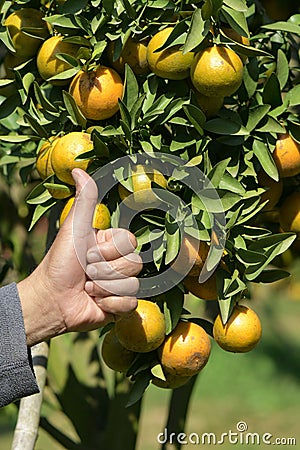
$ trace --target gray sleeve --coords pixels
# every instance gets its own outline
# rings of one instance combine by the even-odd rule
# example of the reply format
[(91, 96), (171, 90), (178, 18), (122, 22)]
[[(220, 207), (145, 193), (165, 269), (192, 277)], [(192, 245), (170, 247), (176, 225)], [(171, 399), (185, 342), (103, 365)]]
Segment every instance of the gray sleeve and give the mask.
[(32, 366), (30, 349), (26, 346), (26, 337), (21, 306), (16, 283), (12, 283), (0, 289), (0, 408), (22, 397), (30, 395), (39, 392)]

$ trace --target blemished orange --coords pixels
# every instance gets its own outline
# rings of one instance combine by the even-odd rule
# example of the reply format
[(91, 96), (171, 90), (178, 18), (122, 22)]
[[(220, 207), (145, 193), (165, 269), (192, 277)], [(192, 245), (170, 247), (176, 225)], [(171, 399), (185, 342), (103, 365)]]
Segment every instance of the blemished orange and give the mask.
[(233, 309), (231, 316), (224, 326), (220, 313), (215, 320), (213, 328), (213, 333), (214, 339), (219, 346), (223, 349), (230, 352), (242, 353), (250, 351), (257, 345), (261, 338), (262, 332), (262, 328), (260, 320), (256, 313), (251, 309), (242, 305), (236, 305)]
[(276, 181), (271, 178), (267, 173), (261, 170), (257, 173), (258, 182), (261, 187), (268, 188), (261, 196), (261, 202), (269, 201), (268, 202), (263, 209), (263, 211), (268, 211), (273, 210), (279, 201), (281, 197), (283, 190), (283, 184), (282, 180)]
[(115, 327), (113, 327), (106, 333), (102, 343), (101, 351), (101, 355), (103, 360), (107, 366), (113, 370), (126, 373), (137, 354), (123, 347), (116, 336)]
[(81, 168), (82, 170), (86, 170), (91, 162), (91, 159), (76, 160), (80, 155), (93, 149), (93, 144), (90, 134), (82, 132), (71, 132), (61, 137), (52, 150), (51, 157), (51, 161), (52, 167), (58, 179), (68, 184), (73, 185), (75, 184), (71, 172), (75, 168)]
[(189, 52), (183, 55), (181, 45), (174, 45), (164, 50), (156, 52), (167, 40), (173, 29), (172, 27), (167, 27), (155, 34), (148, 43), (147, 50), (147, 60), (151, 71), (157, 75), (163, 78), (175, 80), (181, 80), (189, 77), (190, 68), (194, 57), (194, 52)]
[(159, 347), (162, 343), (165, 337), (165, 318), (158, 305), (154, 302), (142, 299), (138, 299), (138, 304), (136, 309), (128, 314), (122, 316), (116, 323), (116, 333), (119, 340), (122, 345), (129, 350), (142, 353), (149, 352)]
[(191, 236), (184, 236), (182, 240), (180, 250), (175, 260), (171, 265), (172, 269), (178, 273), (185, 274), (188, 267), (190, 269), (187, 275), (195, 277), (198, 277), (204, 265), (206, 259), (209, 252), (209, 247), (207, 243), (203, 241), (199, 241)]
[[(103, 230), (110, 228), (111, 222), (111, 216), (108, 207), (103, 203), (97, 203), (94, 214), (92, 223), (92, 227), (96, 229)], [(74, 203), (75, 198), (74, 196), (69, 198), (64, 207), (60, 215), (59, 222), (59, 226), (61, 227), (69, 213)]]
[(58, 54), (63, 53), (71, 56), (75, 58), (77, 53), (79, 49), (78, 45), (63, 41), (63, 37), (56, 35), (51, 37), (44, 41), (39, 50), (37, 56), (37, 66), (40, 76), (45, 80), (54, 85), (62, 86), (68, 84), (70, 81), (70, 77), (62, 80), (51, 80), (50, 78), (63, 72), (68, 69), (72, 67), (69, 63), (63, 61), (57, 57)]
[[(4, 23), (7, 28), (12, 40), (17, 55), (21, 57), (30, 58), (36, 54), (43, 40), (49, 36), (49, 31), (47, 22), (43, 20), (43, 13), (37, 9), (31, 8), (22, 8), (8, 15)], [(34, 29), (31, 33), (38, 37), (30, 36), (22, 30), (28, 28)]]
[(216, 278), (216, 274), (214, 273), (204, 282), (199, 284), (198, 277), (186, 276), (183, 283), (187, 290), (196, 296), (204, 300), (214, 300), (218, 299), (218, 295)]
[(101, 65), (96, 68), (96, 69), (88, 71), (79, 71), (75, 76), (70, 84), (69, 92), (73, 97), (78, 107), (87, 119), (98, 120), (103, 120), (112, 117), (119, 109), (118, 99), (122, 99), (124, 86), (120, 76), (114, 69)]
[(186, 384), (192, 378), (188, 376), (182, 376), (171, 374), (165, 373), (165, 380), (155, 377), (152, 380), (152, 384), (160, 388), (167, 389), (175, 389), (180, 387)]
[(149, 73), (149, 68), (147, 58), (147, 41), (138, 41), (131, 37), (129, 37), (122, 49), (121, 54), (118, 58), (114, 60), (115, 45), (114, 41), (110, 41), (108, 45), (107, 52), (108, 59), (111, 66), (120, 74), (124, 74), (125, 70), (125, 64), (128, 64), (136, 75), (141, 75)]
[(283, 231), (288, 232), (296, 232), (299, 238), (300, 232), (300, 192), (296, 191), (291, 194), (286, 198), (285, 198), (280, 207), (279, 212), (279, 217), (280, 225)]
[(231, 95), (236, 92), (242, 83), (243, 75), (243, 63), (239, 56), (232, 50), (223, 45), (215, 45), (206, 48), (195, 55), (191, 68), (191, 80), (195, 88), (202, 94), (208, 96), (219, 96), (223, 97)]
[(152, 189), (151, 183), (153, 182), (165, 189), (167, 186), (167, 180), (159, 171), (149, 166), (138, 165), (133, 168), (131, 177), (133, 192), (131, 192), (119, 183), (118, 188), (119, 195), (122, 201), (124, 201), (125, 205), (134, 210), (141, 210), (147, 208), (152, 208), (159, 205), (160, 201), (155, 194)]
[(200, 372), (207, 363), (210, 355), (211, 347), (210, 339), (204, 329), (200, 326), (192, 322), (179, 321), (179, 322), (173, 331), (168, 335), (163, 343), (157, 351), (159, 360), (162, 366), (163, 370), (170, 374), (178, 376), (190, 377)]
[(300, 174), (300, 144), (295, 141), (287, 132), (283, 134), (279, 135), (274, 152), (273, 153), (273, 158), (278, 169), (280, 177), (291, 177)]

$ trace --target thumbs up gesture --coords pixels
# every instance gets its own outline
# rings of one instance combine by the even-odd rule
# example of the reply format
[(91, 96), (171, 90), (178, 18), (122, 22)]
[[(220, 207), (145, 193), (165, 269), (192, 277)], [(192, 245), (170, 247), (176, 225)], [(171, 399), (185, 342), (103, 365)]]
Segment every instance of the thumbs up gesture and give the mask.
[(17, 284), (21, 302), (28, 345), (33, 345), (54, 336), (70, 331), (88, 331), (99, 327), (136, 308), (137, 304), (136, 294), (139, 286), (136, 276), (142, 268), (141, 258), (134, 252), (136, 245), (136, 239), (129, 231), (122, 229), (112, 229), (96, 232), (92, 227), (92, 219), (98, 195), (97, 186), (91, 177), (80, 169), (74, 169), (72, 174), (76, 184), (76, 196), (72, 209), (60, 229), (54, 242), (42, 261), (31, 275)]

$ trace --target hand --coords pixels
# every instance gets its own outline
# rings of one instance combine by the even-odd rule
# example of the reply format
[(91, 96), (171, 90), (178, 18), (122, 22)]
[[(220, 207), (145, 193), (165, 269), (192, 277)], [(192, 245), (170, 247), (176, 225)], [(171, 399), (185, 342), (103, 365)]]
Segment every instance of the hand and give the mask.
[(18, 287), (23, 313), (28, 346), (69, 331), (88, 331), (99, 327), (136, 308), (137, 302), (135, 295), (139, 286), (136, 276), (142, 268), (141, 258), (134, 251), (136, 244), (135, 237), (129, 231), (122, 229), (113, 229), (95, 232), (91, 225), (94, 208), (97, 201), (97, 187), (94, 181), (83, 171), (79, 169), (74, 169), (72, 174), (76, 184), (76, 197), (72, 208), (57, 235), (54, 242), (42, 261), (30, 276), (18, 283)]

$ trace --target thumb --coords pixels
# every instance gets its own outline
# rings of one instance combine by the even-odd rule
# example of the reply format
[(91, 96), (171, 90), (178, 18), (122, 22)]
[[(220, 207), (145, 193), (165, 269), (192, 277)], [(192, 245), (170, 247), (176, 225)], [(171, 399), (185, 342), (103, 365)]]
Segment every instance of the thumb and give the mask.
[(69, 215), (67, 216), (66, 221), (69, 218), (72, 228), (73, 241), (78, 258), (81, 264), (85, 267), (86, 265), (86, 259), (87, 249), (96, 244), (96, 233), (92, 226), (94, 212), (98, 197), (98, 189), (94, 180), (83, 170), (77, 168), (72, 170), (72, 174), (76, 187), (76, 193), (73, 205)]

